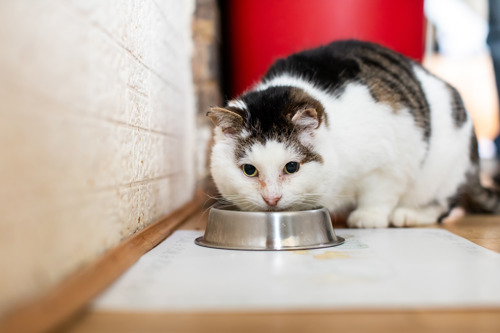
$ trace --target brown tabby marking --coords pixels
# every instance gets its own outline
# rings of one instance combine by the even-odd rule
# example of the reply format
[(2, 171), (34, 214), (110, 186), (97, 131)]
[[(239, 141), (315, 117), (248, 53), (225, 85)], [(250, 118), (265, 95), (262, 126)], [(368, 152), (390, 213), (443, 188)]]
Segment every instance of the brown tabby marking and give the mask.
[(450, 91), (452, 99), (451, 101), (452, 105), (452, 117), (457, 127), (461, 127), (466, 121), (467, 119), (467, 113), (464, 106), (463, 101), (459, 93), (455, 88), (450, 85), (446, 85)]
[(361, 70), (360, 79), (363, 83), (367, 85), (375, 101), (388, 104), (396, 112), (404, 108), (408, 108), (410, 112), (414, 117), (416, 124), (424, 130), (424, 136), (427, 141), (431, 135), (430, 120), (430, 110), (423, 90), (416, 76), (413, 71), (412, 63), (405, 58), (397, 54), (379, 46), (370, 44), (362, 47), (360, 51), (356, 53)]

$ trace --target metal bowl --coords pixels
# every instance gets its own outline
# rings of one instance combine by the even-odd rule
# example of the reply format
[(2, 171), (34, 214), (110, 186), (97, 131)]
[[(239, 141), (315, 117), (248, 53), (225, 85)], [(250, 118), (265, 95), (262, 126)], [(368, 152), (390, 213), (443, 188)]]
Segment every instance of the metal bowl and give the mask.
[(329, 213), (326, 209), (322, 208), (300, 211), (268, 212), (247, 212), (234, 209), (220, 208), (215, 207), (210, 210), (208, 221), (204, 236), (196, 239), (195, 244), (202, 246), (223, 249), (246, 250), (297, 250), (329, 247), (344, 244), (344, 239), (336, 235), (333, 229)]

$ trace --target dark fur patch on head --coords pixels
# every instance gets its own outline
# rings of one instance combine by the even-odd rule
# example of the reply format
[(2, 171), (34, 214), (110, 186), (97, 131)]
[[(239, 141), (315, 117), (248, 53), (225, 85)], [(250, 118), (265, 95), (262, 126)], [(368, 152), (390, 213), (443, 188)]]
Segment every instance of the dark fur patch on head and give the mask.
[(275, 140), (289, 147), (294, 147), (303, 157), (302, 163), (314, 161), (321, 162), (323, 161), (320, 155), (314, 152), (313, 148), (304, 146), (299, 140), (299, 136), (303, 130), (291, 120), (298, 112), (310, 109), (315, 111), (310, 113), (315, 116), (320, 127), (322, 124), (327, 125), (328, 120), (324, 109), (321, 103), (299, 88), (289, 87), (271, 87), (262, 91), (254, 91), (247, 93), (239, 98), (245, 102), (247, 109), (242, 129), (246, 130), (249, 136), (237, 138), (237, 142), (236, 157), (239, 159), (244, 157), (249, 147), (256, 143), (264, 144), (269, 140)]
[(328, 125), (328, 118), (322, 105), (319, 101), (313, 98), (303, 90), (298, 88), (290, 88), (290, 93), (291, 103), (295, 105), (295, 110), (290, 110), (293, 111), (289, 113), (288, 116), (291, 119), (297, 112), (297, 111), (309, 109), (314, 109), (317, 114), (318, 118), (318, 128), (324, 122), (327, 127)]

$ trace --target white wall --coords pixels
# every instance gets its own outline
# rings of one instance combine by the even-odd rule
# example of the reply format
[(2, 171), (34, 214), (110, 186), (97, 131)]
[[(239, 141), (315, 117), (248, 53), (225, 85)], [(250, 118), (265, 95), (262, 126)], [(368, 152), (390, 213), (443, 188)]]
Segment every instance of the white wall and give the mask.
[(29, 299), (41, 295), (66, 276), (133, 233), (190, 200), (194, 192), (193, 158), (194, 104), (191, 68), (191, 17), (194, 0), (80, 0), (39, 0), (0, 1), (0, 315)]

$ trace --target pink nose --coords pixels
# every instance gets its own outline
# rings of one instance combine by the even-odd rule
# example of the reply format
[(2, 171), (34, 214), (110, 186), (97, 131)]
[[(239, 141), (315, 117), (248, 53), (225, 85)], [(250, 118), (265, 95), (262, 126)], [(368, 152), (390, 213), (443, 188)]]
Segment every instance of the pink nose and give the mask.
[(280, 197), (265, 197), (263, 196), (264, 201), (270, 206), (276, 206), (280, 199), (281, 199), (281, 195)]

